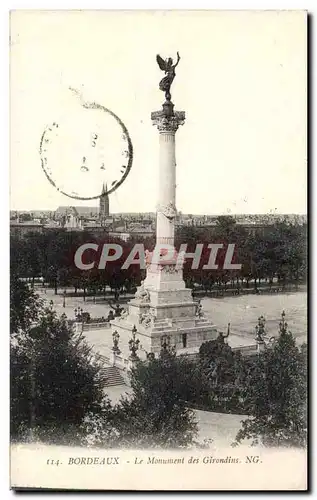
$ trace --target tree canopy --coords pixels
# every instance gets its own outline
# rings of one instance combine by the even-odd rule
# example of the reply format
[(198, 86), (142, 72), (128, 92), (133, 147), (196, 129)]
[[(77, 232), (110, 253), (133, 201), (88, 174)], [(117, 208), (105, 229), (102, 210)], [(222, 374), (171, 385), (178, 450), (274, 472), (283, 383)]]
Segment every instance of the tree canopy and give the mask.
[(245, 439), (251, 440), (253, 444), (261, 444), (268, 446), (305, 447), (307, 442), (307, 354), (305, 345), (297, 348), (294, 337), (287, 330), (287, 325), (281, 321), (279, 336), (273, 346), (257, 357), (254, 363), (250, 379), (250, 389), (248, 395), (250, 417), (242, 423), (242, 428), (237, 435), (236, 444), (240, 443)]
[(104, 416), (96, 415), (88, 421), (91, 429), (98, 429), (95, 433), (94, 444), (101, 446), (106, 442), (112, 447), (153, 448), (173, 448), (186, 447), (193, 443), (197, 432), (197, 424), (192, 411), (188, 407), (188, 389), (186, 382), (191, 376), (190, 364), (183, 360), (168, 354), (152, 359), (145, 362), (137, 362), (131, 370), (131, 380), (132, 394), (122, 397), (119, 403), (113, 407), (111, 417), (107, 411)]
[(71, 428), (79, 425), (88, 411), (97, 411), (104, 397), (101, 375), (102, 365), (96, 358), (82, 336), (76, 333), (68, 323), (65, 316), (60, 317), (50, 308), (44, 308), (38, 304), (38, 300), (32, 289), (18, 279), (14, 284), (13, 302), (11, 302), (12, 324), (10, 365), (11, 393), (11, 435), (13, 439), (26, 439), (30, 433), (46, 439), (50, 436), (52, 440), (60, 432), (66, 435)]
[[(248, 287), (251, 279), (256, 287), (259, 280), (269, 280), (271, 284), (274, 278), (283, 284), (290, 283), (298, 284), (306, 279), (307, 263), (306, 226), (284, 222), (278, 222), (273, 225), (248, 231), (229, 216), (219, 216), (215, 227), (180, 227), (176, 229), (175, 244), (177, 249), (182, 244), (187, 244), (187, 252), (193, 252), (197, 243), (203, 243), (202, 257), (198, 269), (192, 269), (192, 260), (188, 259), (184, 266), (184, 278), (188, 286), (193, 287), (195, 283), (203, 287), (207, 291), (219, 286), (225, 286), (230, 282), (235, 283), (238, 287), (245, 282)], [(103, 292), (106, 285), (114, 289), (134, 289), (143, 278), (144, 272), (138, 265), (133, 265), (126, 269), (122, 269), (122, 264), (136, 242), (133, 238), (126, 242), (105, 233), (96, 237), (88, 232), (68, 232), (57, 230), (41, 234), (35, 233), (26, 234), (23, 239), (11, 235), (11, 269), (20, 277), (34, 279), (39, 276), (43, 276), (46, 282), (57, 291), (58, 287), (74, 286), (75, 291), (82, 289), (96, 294)], [(102, 243), (119, 243), (123, 249), (122, 258), (117, 261), (108, 262), (105, 270), (99, 270), (96, 265), (91, 271), (82, 271), (74, 266), (74, 253), (80, 245), (87, 242)], [(209, 258), (208, 243), (222, 243), (225, 247), (219, 250), (216, 262), (220, 265), (218, 270), (203, 269)], [(242, 265), (241, 270), (227, 270), (222, 267), (228, 243), (235, 244), (234, 262)], [(147, 238), (144, 242), (145, 247), (152, 251), (154, 244), (154, 238)]]

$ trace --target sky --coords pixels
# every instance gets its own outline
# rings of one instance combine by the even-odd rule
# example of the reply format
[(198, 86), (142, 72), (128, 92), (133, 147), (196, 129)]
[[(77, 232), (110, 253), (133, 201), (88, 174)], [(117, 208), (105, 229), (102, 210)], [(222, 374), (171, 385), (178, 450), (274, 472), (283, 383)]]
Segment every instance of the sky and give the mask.
[[(11, 14), (10, 59), (10, 99), (11, 163), (10, 202), (12, 210), (54, 210), (60, 205), (98, 205), (98, 199), (90, 202), (74, 200), (59, 193), (48, 181), (41, 167), (39, 148), (41, 136), (46, 126), (62, 117), (74, 120), (76, 103), (70, 99), (69, 86), (80, 90), (84, 100), (97, 102), (113, 111), (125, 123), (133, 144), (134, 154), (132, 169), (124, 182), (110, 197), (110, 212), (155, 212), (157, 194), (159, 133), (151, 122), (150, 113), (160, 109), (164, 96), (157, 86), (163, 75), (156, 62), (156, 55), (175, 58), (178, 50), (181, 58), (172, 87), (172, 98), (176, 110), (186, 111), (186, 121), (176, 134), (177, 191), (176, 206), (184, 213), (206, 214), (247, 213), (306, 213), (307, 153), (306, 14), (302, 11), (16, 11)], [(83, 147), (79, 132), (78, 141), (74, 143), (75, 153), (80, 155)], [(78, 121), (73, 130), (81, 130)]]

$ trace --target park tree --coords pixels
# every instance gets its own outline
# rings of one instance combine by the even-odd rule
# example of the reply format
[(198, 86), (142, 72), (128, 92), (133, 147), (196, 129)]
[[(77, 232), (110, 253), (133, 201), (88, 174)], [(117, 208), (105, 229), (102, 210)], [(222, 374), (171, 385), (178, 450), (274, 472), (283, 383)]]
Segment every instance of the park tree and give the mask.
[(32, 233), (28, 233), (24, 239), (24, 251), (26, 267), (27, 272), (27, 276), (31, 278), (33, 286), (36, 277), (42, 276), (44, 264), (44, 255), (45, 249), (44, 242), (44, 238), (42, 234)]
[(33, 289), (30, 288), (29, 284), (19, 278), (13, 271), (10, 275), (10, 334), (16, 334), (21, 331), (25, 331), (29, 329), (32, 324), (38, 320), (41, 310), (42, 312), (43, 304), (38, 295), (34, 293)]
[(247, 234), (239, 246), (238, 251), (238, 261), (241, 265), (240, 279), (245, 282), (248, 289), (250, 286), (250, 280), (254, 277), (253, 272), (254, 268), (253, 261), (253, 255), (254, 249), (256, 245), (256, 237), (252, 234)]
[(228, 413), (242, 413), (245, 409), (245, 392), (244, 388), (245, 374), (244, 360), (239, 351), (234, 351), (224, 340), (225, 336), (220, 332), (218, 338), (203, 343), (200, 347), (198, 365), (201, 377), (200, 382), (200, 386), (196, 395), (196, 401), (205, 409), (211, 411), (218, 411)]
[[(221, 289), (231, 282), (231, 286), (238, 285), (244, 280), (249, 284), (252, 279), (256, 288), (263, 278), (272, 284), (275, 277), (283, 284), (291, 282), (298, 284), (305, 279), (307, 270), (306, 227), (284, 221), (266, 227), (264, 233), (261, 229), (254, 235), (250, 234), (230, 216), (219, 216), (214, 227), (180, 227), (176, 229), (175, 241), (176, 249), (183, 243), (188, 244), (187, 251), (193, 252), (197, 243), (204, 243), (204, 249), (199, 270), (192, 269), (190, 258), (184, 264), (183, 273), (187, 286), (193, 288), (195, 283), (210, 291), (216, 284)], [(11, 235), (11, 269), (15, 270), (19, 276), (32, 279), (41, 275), (57, 292), (59, 287), (74, 286), (75, 290), (82, 287), (82, 289), (101, 292), (110, 284), (117, 296), (127, 284), (131, 290), (142, 278), (143, 271), (137, 266), (132, 266), (127, 270), (121, 269), (121, 261), (108, 263), (106, 273), (99, 272), (99, 287), (96, 279), (97, 275), (92, 276), (93, 283), (82, 278), (73, 261), (74, 253), (81, 244), (88, 241), (97, 243), (117, 243), (122, 245), (124, 249), (123, 259), (129, 252), (136, 241), (132, 239), (126, 242), (105, 234), (96, 237), (88, 232), (68, 232), (59, 229), (42, 234), (33, 233), (21, 238)], [(229, 243), (235, 243), (235, 262), (242, 264), (242, 270), (223, 270), (222, 267), (225, 251), (220, 251), (217, 260), (220, 269), (210, 272), (201, 268), (208, 260), (206, 249), (209, 242), (224, 243), (224, 247)], [(155, 241), (150, 238), (145, 243), (147, 248), (152, 249)], [(117, 275), (115, 281), (121, 287), (113, 287), (113, 274)]]
[(187, 405), (189, 386), (186, 382), (189, 378), (191, 371), (187, 362), (165, 352), (159, 359), (148, 360), (148, 363), (137, 363), (131, 372), (131, 386), (133, 391), (132, 398), (121, 401), (121, 408), (118, 409), (122, 416), (122, 424), (120, 428), (120, 438), (125, 442), (139, 440), (138, 445), (142, 447), (155, 446), (168, 448), (181, 447), (186, 447), (192, 443), (197, 430), (194, 415)]
[(19, 216), (20, 223), (21, 222), (29, 222), (33, 220), (33, 218), (32, 214), (25, 212), (27, 213), (21, 213)]
[(199, 351), (199, 363), (202, 370), (213, 384), (214, 385), (222, 385), (234, 382), (235, 378), (234, 367), (235, 369), (235, 364), (234, 360), (235, 354), (231, 348), (224, 340), (223, 334), (221, 332), (215, 340), (208, 341), (201, 344)]
[(26, 277), (25, 264), (25, 258), (23, 240), (15, 235), (11, 235), (10, 238), (10, 275), (14, 274), (15, 276), (20, 277)]
[(242, 427), (237, 435), (235, 444), (240, 444), (243, 440), (248, 439), (254, 444), (262, 444), (266, 446), (272, 446), (305, 447), (307, 440), (306, 399), (307, 383), (306, 379), (307, 375), (307, 355), (305, 347), (298, 348), (292, 335), (288, 330), (283, 314), (278, 338), (271, 348), (267, 349), (256, 357), (249, 382), (248, 400), (249, 418), (242, 422)]
[(287, 276), (288, 280), (294, 282), (298, 285), (300, 280), (306, 279), (307, 267), (307, 230), (306, 226), (287, 225), (289, 239), (289, 244), (285, 247), (284, 260), (287, 267)]
[(186, 447), (192, 444), (197, 432), (197, 425), (195, 421), (193, 412), (189, 409), (187, 401), (190, 389), (188, 383), (191, 377), (191, 365), (184, 359), (180, 359), (166, 352), (157, 359), (150, 359), (145, 362), (136, 361), (131, 371), (131, 380), (132, 394), (122, 397), (120, 401), (113, 409), (111, 414), (107, 410), (104, 416), (95, 417), (89, 420), (90, 429), (99, 429), (93, 444), (102, 446), (107, 440), (109, 446), (116, 447), (151, 448), (159, 447), (170, 448)]
[(175, 248), (179, 248), (181, 244), (188, 244), (188, 251), (192, 251), (197, 243), (203, 241), (203, 233), (202, 229), (196, 227), (190, 226), (179, 226), (176, 228), (175, 239)]
[[(33, 439), (62, 443), (80, 441), (78, 430), (87, 413), (98, 412), (104, 400), (102, 374), (102, 365), (85, 341), (81, 334), (77, 334), (69, 325), (65, 316), (59, 318), (51, 308), (37, 309), (36, 297), (30, 288), (28, 298), (33, 305), (34, 315), (30, 319), (28, 309), (24, 303), (25, 286), (20, 282), (20, 291), (15, 293), (15, 303), (11, 305), (13, 311), (17, 309), (20, 313), (13, 316), (15, 334), (11, 338), (10, 366), (11, 394), (11, 437), (16, 440)], [(20, 317), (24, 311), (25, 317), (22, 321)], [(20, 306), (16, 301), (22, 297)]]
[(235, 233), (236, 227), (236, 223), (235, 219), (231, 216), (222, 215), (217, 217), (216, 222), (216, 235), (222, 238), (230, 239), (233, 234)]

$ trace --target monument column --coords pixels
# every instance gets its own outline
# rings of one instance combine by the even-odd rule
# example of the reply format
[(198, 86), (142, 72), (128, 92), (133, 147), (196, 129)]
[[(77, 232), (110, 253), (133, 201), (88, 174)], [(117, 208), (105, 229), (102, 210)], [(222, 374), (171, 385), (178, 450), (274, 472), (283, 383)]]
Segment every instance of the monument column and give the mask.
[[(121, 358), (125, 360), (122, 366), (124, 370), (129, 366), (130, 355), (129, 348), (131, 341), (137, 336), (140, 341), (140, 348), (138, 355), (144, 358), (146, 353), (159, 354), (167, 339), (169, 345), (174, 347), (174, 351), (186, 354), (185, 350), (194, 348), (198, 350), (201, 343), (216, 338), (216, 328), (200, 311), (197, 315), (197, 303), (193, 301), (192, 290), (186, 286), (183, 276), (182, 261), (178, 262), (176, 251), (172, 257), (170, 252), (167, 257), (157, 260), (152, 257), (163, 256), (164, 252), (158, 254), (146, 252), (146, 278), (138, 288), (134, 297), (128, 304), (128, 313), (112, 320), (111, 325), (114, 335), (120, 334), (122, 351)], [(177, 53), (177, 60), (174, 65), (172, 58), (163, 59), (157, 54), (157, 61), (160, 68), (165, 74), (159, 84), (160, 90), (165, 92), (165, 101), (160, 111), (156, 111), (151, 114), (152, 123), (157, 126), (159, 134), (159, 180), (157, 212), (156, 244), (167, 247), (174, 246), (174, 237), (176, 210), (175, 202), (176, 188), (175, 136), (179, 126), (185, 123), (185, 111), (174, 111), (174, 106), (171, 100), (170, 88), (175, 76), (175, 69), (180, 59)]]
[(181, 111), (173, 111), (173, 104), (170, 102), (166, 102), (161, 111), (152, 112), (151, 117), (153, 124), (157, 126), (159, 133), (159, 183), (157, 213), (156, 234), (156, 244), (163, 244), (174, 245), (175, 218), (177, 213), (175, 204), (176, 200), (176, 169), (175, 146), (175, 135), (178, 129), (179, 125), (183, 125), (185, 120), (185, 112)]

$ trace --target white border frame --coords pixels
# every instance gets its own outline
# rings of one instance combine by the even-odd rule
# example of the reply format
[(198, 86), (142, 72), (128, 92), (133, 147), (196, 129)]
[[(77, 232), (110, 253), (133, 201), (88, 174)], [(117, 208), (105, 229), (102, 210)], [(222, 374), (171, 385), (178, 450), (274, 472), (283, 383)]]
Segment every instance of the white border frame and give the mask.
[[(306, 10), (313, 16), (317, 12), (316, 0), (256, 0), (241, 1), (229, 0), (221, 0), (169, 1), (165, 0), (148, 2), (142, 1), (117, 0), (105, 2), (101, 0), (77, 0), (76, 2), (67, 0), (43, 1), (38, 0), (28, 1), (19, 0), (13, 1), (3, 0), (0, 7), (1, 17), (1, 30), (2, 40), (0, 53), (2, 72), (0, 97), (2, 102), (0, 107), (2, 123), (1, 139), (2, 173), (1, 194), (0, 198), (1, 206), (1, 226), (4, 236), (2, 256), (1, 291), (1, 316), (2, 320), (1, 329), (1, 384), (3, 402), (1, 416), (0, 490), (2, 498), (11, 498), (13, 492), (9, 490), (9, 458), (8, 454), (9, 440), (9, 415), (8, 410), (9, 392), (8, 388), (9, 370), (9, 347), (8, 343), (9, 321), (9, 302), (8, 298), (9, 274), (9, 193), (8, 189), (9, 181), (9, 55), (8, 47), (9, 35), (9, 11), (18, 9), (59, 10), (79, 9), (92, 10), (119, 10), (123, 9), (132, 10), (186, 10), (214, 9), (223, 10)], [(309, 105), (314, 105), (311, 111), (310, 150), (310, 168), (311, 176), (310, 184), (312, 184), (310, 213), (311, 225), (311, 256), (315, 254), (317, 236), (314, 225), (316, 218), (316, 203), (312, 194), (316, 187), (316, 178), (313, 174), (314, 169), (313, 160), (313, 144), (316, 139), (316, 131), (313, 127), (313, 119), (316, 109), (316, 100), (311, 99)], [(316, 62), (316, 28), (311, 34), (311, 44), (310, 51), (313, 60), (310, 61), (310, 82), (311, 94), (316, 84), (315, 74)], [(310, 326), (311, 374), (315, 381), (315, 373), (314, 362), (316, 351), (316, 342), (313, 342), (315, 315), (312, 302), (311, 306), (312, 322)], [(311, 277), (312, 288), (316, 282), (316, 269), (312, 262)], [(314, 468), (314, 462), (311, 466), (311, 482), (313, 488)], [(311, 439), (311, 450), (317, 450), (315, 439)], [(316, 403), (316, 398), (312, 403), (313, 415)], [(66, 499), (66, 493), (59, 494)], [(92, 497), (92, 493), (87, 493), (87, 497)], [(172, 496), (166, 493), (164, 498)], [(108, 498), (114, 496), (107, 493)], [(314, 421), (311, 417), (311, 427)], [(38, 492), (35, 497), (40, 497)], [(278, 498), (274, 493), (272, 496)]]

